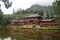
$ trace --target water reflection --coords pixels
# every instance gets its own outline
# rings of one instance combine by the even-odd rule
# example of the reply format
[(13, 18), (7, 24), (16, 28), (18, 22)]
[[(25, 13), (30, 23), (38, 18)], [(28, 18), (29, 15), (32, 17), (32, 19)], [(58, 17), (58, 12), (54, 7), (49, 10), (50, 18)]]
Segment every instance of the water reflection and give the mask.
[(4, 39), (9, 37), (9, 30), (5, 28), (1, 27), (0, 28), (0, 39), (3, 40), (4, 40)]
[(42, 35), (42, 34), (38, 32), (30, 33), (32, 32), (27, 32), (27, 31), (22, 34), (23, 33), (18, 34), (20, 33), (16, 34), (11, 34), (9, 29), (4, 28), (0, 28), (0, 40), (60, 40), (60, 35), (58, 36), (46, 35)]

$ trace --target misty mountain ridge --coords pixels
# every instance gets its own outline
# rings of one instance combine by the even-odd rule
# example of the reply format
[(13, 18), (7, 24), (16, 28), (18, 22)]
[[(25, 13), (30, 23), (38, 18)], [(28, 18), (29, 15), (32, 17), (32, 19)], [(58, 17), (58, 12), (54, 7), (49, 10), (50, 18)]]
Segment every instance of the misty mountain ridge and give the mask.
[[(28, 13), (28, 14), (32, 13), (33, 15), (34, 13), (43, 14), (40, 16), (47, 17), (47, 14), (50, 18), (54, 16), (54, 12), (52, 6), (43, 6), (36, 4), (34, 5), (33, 5), (29, 8), (25, 9), (27, 10), (23, 10), (21, 9), (17, 10), (17, 14), (23, 13), (24, 14)], [(43, 13), (41, 13), (42, 10)], [(14, 12), (14, 11), (13, 10), (13, 12)], [(15, 10), (15, 12), (16, 12), (16, 11)]]
[[(34, 5), (33, 5), (29, 8), (28, 8), (25, 10), (29, 12), (30, 11), (39, 11), (43, 10), (43, 13), (44, 11), (47, 15), (47, 11), (50, 17), (54, 15), (54, 12), (52, 7), (50, 6), (43, 6), (36, 4)], [(45, 14), (45, 16), (46, 16), (46, 15)]]

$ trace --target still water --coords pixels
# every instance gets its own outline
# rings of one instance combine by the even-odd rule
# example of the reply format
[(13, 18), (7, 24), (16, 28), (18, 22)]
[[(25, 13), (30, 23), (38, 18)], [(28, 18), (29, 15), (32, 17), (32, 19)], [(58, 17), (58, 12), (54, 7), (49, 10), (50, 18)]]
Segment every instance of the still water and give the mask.
[(50, 35), (43, 35), (37, 32), (32, 34), (33, 33), (27, 33), (29, 32), (25, 33), (27, 32), (23, 33), (18, 34), (20, 33), (16, 34), (11, 34), (10, 30), (5, 28), (0, 28), (0, 40), (60, 40), (60, 35), (54, 35), (56, 36)]

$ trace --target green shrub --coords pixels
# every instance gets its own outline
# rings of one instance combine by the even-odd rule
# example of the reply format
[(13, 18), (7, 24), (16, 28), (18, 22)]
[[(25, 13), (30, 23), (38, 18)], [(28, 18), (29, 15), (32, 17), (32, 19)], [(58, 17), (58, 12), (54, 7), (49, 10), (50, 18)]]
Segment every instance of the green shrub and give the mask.
[(33, 23), (32, 27), (36, 27), (35, 23), (34, 25)]

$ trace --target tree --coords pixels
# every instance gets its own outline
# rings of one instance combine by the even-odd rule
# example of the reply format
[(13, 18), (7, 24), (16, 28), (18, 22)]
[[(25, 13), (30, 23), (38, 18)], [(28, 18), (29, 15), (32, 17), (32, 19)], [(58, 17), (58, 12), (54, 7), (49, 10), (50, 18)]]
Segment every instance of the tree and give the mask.
[(1, 25), (3, 17), (3, 13), (1, 9), (1, 4), (0, 7), (0, 25)]
[(60, 26), (60, 0), (56, 0), (53, 4), (53, 8), (55, 12), (56, 16), (56, 20), (59, 26)]
[[(0, 26), (5, 25), (9, 24), (8, 23), (8, 21), (6, 17), (5, 19), (2, 11), (1, 8), (1, 3), (0, 5)], [(5, 8), (9, 9), (7, 8), (11, 7), (12, 3), (13, 2), (9, 2), (9, 0), (0, 0), (0, 1), (4, 2)]]
[(42, 10), (38, 13), (42, 16), (44, 15), (44, 11)]
[(9, 9), (7, 8), (11, 7), (12, 3), (13, 2), (9, 2), (9, 0), (2, 0), (0, 1), (4, 2), (5, 8)]
[(51, 18), (49, 16), (48, 10), (47, 13), (46, 16), (47, 14), (46, 19), (47, 19)]

